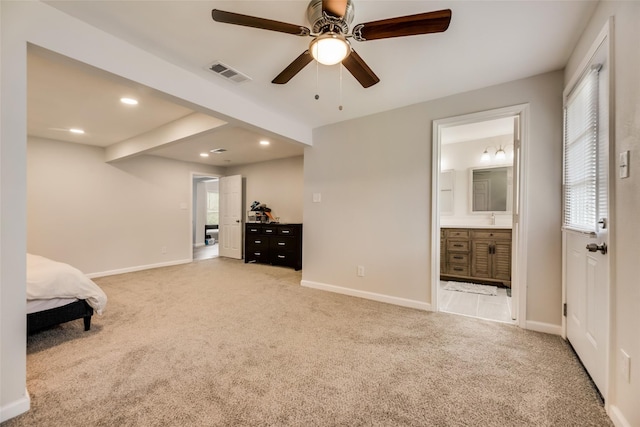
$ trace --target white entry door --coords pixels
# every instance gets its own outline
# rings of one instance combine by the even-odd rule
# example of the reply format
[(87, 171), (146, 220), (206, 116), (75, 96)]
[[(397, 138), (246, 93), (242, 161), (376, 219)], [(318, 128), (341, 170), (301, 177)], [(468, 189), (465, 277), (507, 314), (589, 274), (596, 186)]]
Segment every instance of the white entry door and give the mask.
[(602, 43), (595, 53), (583, 76), (565, 95), (565, 116), (564, 229), (563, 234), (566, 301), (566, 336), (605, 399), (607, 387), (609, 315), (609, 260), (608, 247), (609, 185), (608, 173), (609, 145), (609, 122), (608, 103), (609, 71), (606, 44)]
[(242, 179), (241, 175), (235, 175), (220, 178), (219, 192), (220, 208), (219, 251), (219, 256), (227, 257), (237, 259), (242, 259), (242, 184)]

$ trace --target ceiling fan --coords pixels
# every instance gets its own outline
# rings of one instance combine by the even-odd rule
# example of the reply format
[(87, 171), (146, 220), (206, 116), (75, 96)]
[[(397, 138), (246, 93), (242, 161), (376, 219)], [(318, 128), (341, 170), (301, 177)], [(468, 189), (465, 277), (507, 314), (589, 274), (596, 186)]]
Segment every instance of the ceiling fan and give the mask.
[(307, 17), (313, 29), (298, 25), (214, 9), (212, 11), (213, 21), (285, 33), (305, 37), (313, 37), (308, 49), (301, 54), (278, 75), (272, 80), (273, 84), (285, 84), (314, 59), (325, 65), (332, 65), (341, 62), (363, 87), (367, 88), (381, 81), (359, 55), (354, 50), (348, 40), (351, 38), (359, 42), (389, 38), (443, 32), (448, 28), (451, 18), (451, 10), (448, 9), (375, 21), (355, 25), (349, 35), (349, 28), (354, 16), (354, 6), (352, 0), (311, 0), (307, 8)]

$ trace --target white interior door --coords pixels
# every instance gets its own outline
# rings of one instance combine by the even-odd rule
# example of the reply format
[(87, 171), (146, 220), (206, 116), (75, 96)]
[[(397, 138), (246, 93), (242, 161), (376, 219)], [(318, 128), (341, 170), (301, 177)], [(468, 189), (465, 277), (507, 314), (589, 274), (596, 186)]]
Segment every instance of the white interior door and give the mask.
[[(609, 75), (605, 43), (603, 43), (586, 69), (585, 75), (565, 96), (565, 148), (564, 199), (565, 211), (563, 239), (564, 243), (563, 259), (565, 275), (566, 307), (566, 336), (596, 385), (605, 398), (607, 389), (609, 310), (609, 255), (607, 250), (608, 240), (609, 190), (608, 168), (609, 154), (609, 116), (608, 111)], [(574, 171), (574, 179), (570, 177), (569, 169)], [(585, 148), (575, 148), (579, 142)]]
[(220, 178), (220, 215), (219, 238), (219, 256), (227, 257), (237, 259), (242, 259), (242, 179), (241, 175), (235, 175)]

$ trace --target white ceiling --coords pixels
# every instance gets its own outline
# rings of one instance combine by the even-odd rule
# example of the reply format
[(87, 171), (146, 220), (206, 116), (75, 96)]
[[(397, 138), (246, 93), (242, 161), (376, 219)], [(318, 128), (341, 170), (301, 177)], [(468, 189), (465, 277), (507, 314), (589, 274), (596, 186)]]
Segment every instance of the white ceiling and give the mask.
[[(46, 1), (52, 6), (181, 67), (206, 78), (213, 84), (223, 86), (239, 96), (274, 110), (312, 128), (327, 124), (493, 85), (563, 68), (571, 51), (594, 9), (596, 1), (395, 1), (355, 0), (355, 23), (448, 8), (452, 10), (451, 26), (445, 33), (363, 42), (352, 41), (354, 48), (380, 78), (382, 82), (365, 90), (345, 69), (340, 101), (340, 67), (310, 64), (286, 85), (272, 85), (271, 80), (309, 46), (309, 38), (214, 22), (210, 16), (213, 8), (308, 26), (306, 19), (306, 1)], [(112, 79), (113, 86), (107, 90), (121, 92), (127, 88), (154, 98), (154, 102), (143, 102), (158, 111), (123, 125), (130, 111), (105, 108), (107, 93), (99, 92), (100, 82), (90, 77), (81, 80), (69, 70), (61, 70), (58, 77), (67, 81), (54, 83), (69, 89), (63, 98), (54, 97), (51, 87), (29, 97), (29, 132), (35, 134), (64, 140), (54, 128), (80, 125), (96, 129), (92, 144), (101, 145), (146, 131), (159, 123), (188, 113), (195, 107), (186, 105), (172, 105), (160, 94)], [(205, 69), (213, 60), (220, 60), (249, 76), (252, 81), (236, 84), (225, 80)], [(263, 135), (254, 129), (244, 129), (235, 135), (226, 130), (227, 126), (207, 134), (215, 147), (238, 139), (245, 148), (250, 132), (258, 139)], [(283, 141), (272, 141), (271, 151), (302, 154), (302, 148)], [(190, 144), (182, 143), (160, 150), (158, 154), (175, 157), (184, 154)], [(104, 104), (93, 111), (85, 103), (100, 99)], [(37, 79), (30, 64), (29, 84)], [(85, 104), (65, 107), (78, 98)], [(56, 78), (52, 68), (47, 78)], [(262, 160), (264, 152), (254, 157)]]

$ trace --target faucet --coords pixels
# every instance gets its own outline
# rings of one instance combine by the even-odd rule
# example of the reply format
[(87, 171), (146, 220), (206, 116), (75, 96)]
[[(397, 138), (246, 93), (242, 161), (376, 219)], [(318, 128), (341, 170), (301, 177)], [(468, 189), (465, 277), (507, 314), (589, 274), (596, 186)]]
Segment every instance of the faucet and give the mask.
[(495, 215), (496, 214), (492, 212), (491, 215), (491, 225), (495, 225), (495, 219), (496, 221)]

